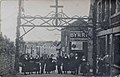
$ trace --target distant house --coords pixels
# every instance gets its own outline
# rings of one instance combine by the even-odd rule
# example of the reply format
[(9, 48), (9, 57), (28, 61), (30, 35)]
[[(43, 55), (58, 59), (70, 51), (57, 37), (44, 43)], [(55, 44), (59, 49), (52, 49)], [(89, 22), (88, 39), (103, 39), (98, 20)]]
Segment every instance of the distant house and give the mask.
[(44, 54), (49, 54), (47, 55), (55, 54), (56, 55), (57, 54), (56, 49), (56, 47), (53, 41), (41, 41), (37, 42), (28, 42), (26, 43), (26, 47), (25, 51), (26, 49), (25, 53), (27, 53), (33, 57), (36, 57), (37, 55), (41, 57), (43, 53)]

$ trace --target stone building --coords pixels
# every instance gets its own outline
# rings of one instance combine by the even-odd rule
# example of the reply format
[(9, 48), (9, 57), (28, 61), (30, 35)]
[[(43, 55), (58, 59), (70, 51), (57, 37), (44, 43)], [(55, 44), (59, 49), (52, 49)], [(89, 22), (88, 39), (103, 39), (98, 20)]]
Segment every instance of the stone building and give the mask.
[(86, 22), (85, 20), (81, 18), (82, 19), (79, 19), (70, 24), (69, 26), (62, 29), (61, 34), (61, 47), (62, 53), (63, 55), (66, 54), (70, 55), (68, 54), (72, 53), (77, 53), (79, 57), (82, 57), (83, 55), (86, 56), (87, 60), (92, 61), (90, 60), (92, 57), (92, 51), (91, 47), (87, 46), (90, 45), (91, 38), (88, 37), (90, 32), (87, 30), (90, 28), (86, 27), (79, 27), (82, 26), (88, 26), (87, 20)]
[[(97, 40), (97, 54), (98, 56), (102, 56), (104, 57), (108, 55), (109, 58), (110, 59), (105, 61), (110, 65), (109, 71), (107, 71), (106, 72), (107, 75), (107, 72), (113, 72), (109, 74), (112, 74), (110, 75), (117, 74), (120, 70), (120, 0), (91, 0), (90, 15), (94, 20), (94, 17), (95, 17), (96, 22), (96, 26)], [(94, 12), (92, 11), (97, 10)], [(92, 16), (94, 15), (96, 16)]]

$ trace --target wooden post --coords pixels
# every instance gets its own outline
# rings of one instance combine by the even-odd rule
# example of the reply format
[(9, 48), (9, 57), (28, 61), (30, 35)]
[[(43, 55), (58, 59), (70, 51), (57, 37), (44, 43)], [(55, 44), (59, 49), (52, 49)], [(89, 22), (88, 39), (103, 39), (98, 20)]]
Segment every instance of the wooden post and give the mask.
[(93, 26), (93, 75), (96, 76), (96, 72), (97, 64), (96, 66), (97, 60), (97, 38), (96, 34), (97, 36), (96, 29), (96, 25), (97, 13), (96, 14), (97, 10), (97, 4), (96, 0), (95, 1), (93, 7), (93, 11), (92, 9), (93, 13), (93, 20), (92, 20), (94, 28)]

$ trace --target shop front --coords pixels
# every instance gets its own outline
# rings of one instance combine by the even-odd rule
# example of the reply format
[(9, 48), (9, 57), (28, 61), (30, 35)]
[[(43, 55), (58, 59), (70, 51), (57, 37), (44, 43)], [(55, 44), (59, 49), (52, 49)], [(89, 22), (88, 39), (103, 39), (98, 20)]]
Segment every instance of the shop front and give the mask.
[(87, 60), (88, 54), (88, 37), (86, 33), (82, 31), (70, 31), (70, 48), (69, 46), (70, 50), (70, 53), (77, 53), (80, 58), (82, 58), (82, 56), (85, 56)]
[[(109, 66), (110, 67), (105, 67), (106, 69), (106, 75), (111, 75), (109, 74), (116, 75), (119, 73), (120, 73), (120, 27), (115, 27), (110, 29), (109, 29), (98, 32), (97, 39), (97, 53), (98, 57), (102, 58), (104, 60), (105, 66)], [(109, 73), (110, 72), (112, 73)]]

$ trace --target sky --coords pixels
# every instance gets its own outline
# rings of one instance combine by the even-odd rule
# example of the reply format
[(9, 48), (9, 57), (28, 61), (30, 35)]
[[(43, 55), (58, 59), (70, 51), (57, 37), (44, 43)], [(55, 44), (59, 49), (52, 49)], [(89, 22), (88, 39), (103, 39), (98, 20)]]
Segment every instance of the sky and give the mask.
[[(6, 0), (8, 1), (2, 1), (1, 10), (1, 30), (3, 35), (5, 35), (13, 41), (15, 40), (16, 36), (17, 17), (18, 13), (18, 1), (16, 0), (17, 1), (11, 0), (13, 1)], [(91, 0), (59, 0), (59, 5), (63, 5), (64, 7), (62, 8), (63, 12), (69, 16), (71, 17), (75, 15), (82, 16), (86, 16), (86, 15), (88, 16), (89, 15), (90, 1)], [(54, 8), (50, 8), (51, 5), (55, 5), (55, 0), (26, 0), (23, 5), (25, 10), (24, 11), (25, 15), (33, 15), (31, 16), (38, 15), (44, 16), (46, 15), (50, 12), (55, 10)], [(60, 34), (61, 32), (56, 30), (54, 31), (48, 31), (47, 28), (35, 28), (26, 35), (24, 36), (24, 40), (27, 41), (51, 41), (60, 40), (61, 38), (61, 34)], [(60, 12), (61, 10), (61, 9), (59, 10)], [(22, 30), (21, 33), (22, 35)]]

